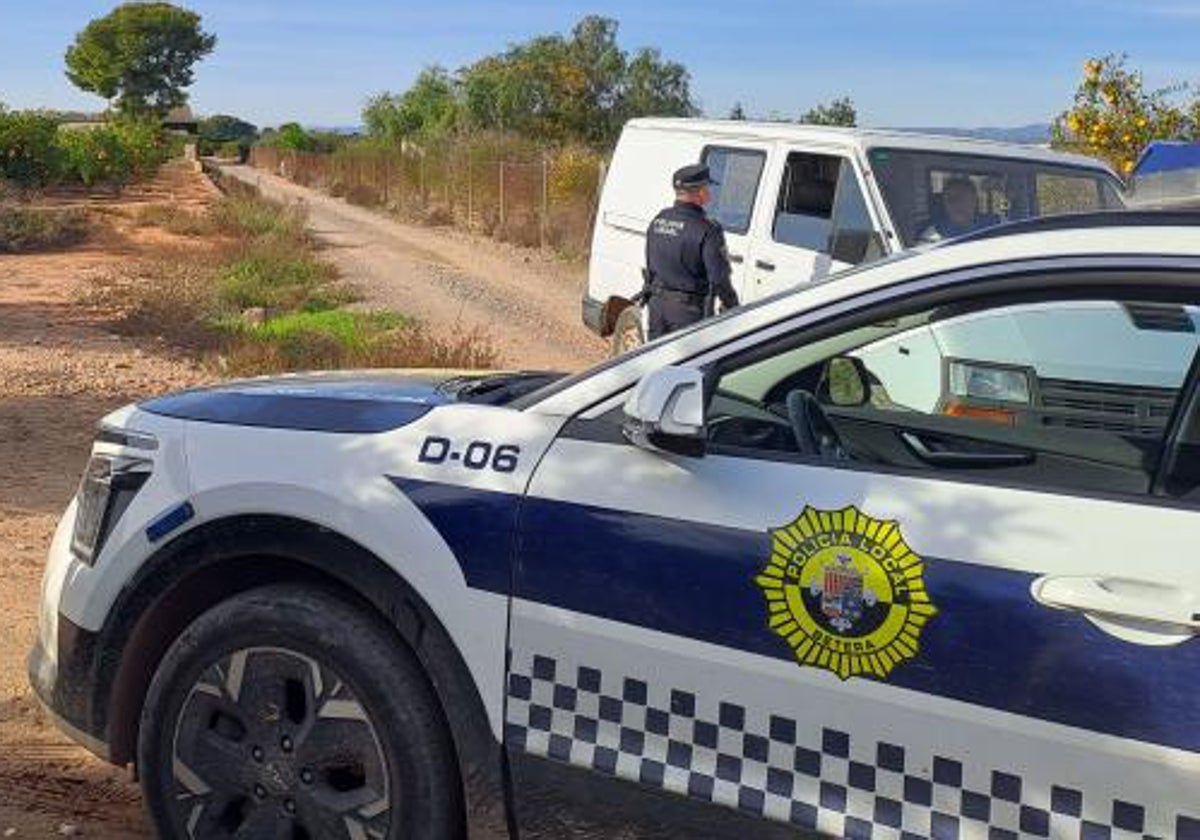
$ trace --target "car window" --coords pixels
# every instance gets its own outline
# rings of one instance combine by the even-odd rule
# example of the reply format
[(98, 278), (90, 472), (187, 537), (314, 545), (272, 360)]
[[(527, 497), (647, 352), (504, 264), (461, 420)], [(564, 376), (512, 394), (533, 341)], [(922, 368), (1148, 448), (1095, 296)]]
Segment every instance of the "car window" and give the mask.
[(995, 473), (1044, 486), (1072, 489), (1147, 492), (1159, 461), (1169, 424), (1199, 343), (1200, 306), (1097, 299), (1022, 303), (955, 310), (944, 307), (860, 327), (814, 342), (802, 343), (744, 364), (726, 367), (718, 377), (709, 412), (710, 442), (737, 450), (784, 452), (836, 462), (843, 461), (937, 472), (970, 472), (985, 479)]
[(772, 232), (775, 241), (791, 246), (819, 252), (827, 252), (832, 229), (835, 200), (843, 158), (836, 156), (793, 152), (788, 155), (778, 197)]
[(711, 176), (717, 183), (711, 187), (711, 200), (706, 209), (708, 216), (719, 222), (726, 231), (737, 234), (745, 233), (749, 228), (759, 184), (766, 157), (763, 151), (723, 147), (709, 147), (704, 151), (703, 162), (710, 168)]

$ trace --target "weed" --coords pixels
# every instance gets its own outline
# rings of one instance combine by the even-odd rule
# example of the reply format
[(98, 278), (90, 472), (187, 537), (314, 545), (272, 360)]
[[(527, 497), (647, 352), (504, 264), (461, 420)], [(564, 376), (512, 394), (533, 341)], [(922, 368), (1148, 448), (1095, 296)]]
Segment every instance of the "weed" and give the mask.
[(293, 311), (324, 311), (351, 302), (357, 297), (347, 286), (335, 283), (337, 272), (331, 265), (315, 258), (310, 251), (297, 248), (293, 241), (268, 236), (247, 243), (238, 257), (220, 270), (216, 284), (216, 296), (223, 309), (240, 312), (244, 309), (262, 307), (272, 314)]
[(211, 216), (207, 213), (197, 213), (175, 205), (150, 205), (141, 209), (137, 214), (136, 220), (139, 225), (160, 227), (176, 235), (198, 237), (212, 235), (216, 230), (216, 226)]

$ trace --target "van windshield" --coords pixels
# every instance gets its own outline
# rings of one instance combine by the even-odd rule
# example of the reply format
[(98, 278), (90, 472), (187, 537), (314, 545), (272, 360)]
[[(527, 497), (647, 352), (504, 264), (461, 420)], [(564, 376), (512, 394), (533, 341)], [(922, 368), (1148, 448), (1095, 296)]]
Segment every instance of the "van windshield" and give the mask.
[(906, 149), (873, 148), (868, 152), (871, 167), (897, 231), (905, 247), (962, 236), (993, 225), (1062, 213), (1123, 209), (1117, 180), (1102, 170), (1017, 159)]

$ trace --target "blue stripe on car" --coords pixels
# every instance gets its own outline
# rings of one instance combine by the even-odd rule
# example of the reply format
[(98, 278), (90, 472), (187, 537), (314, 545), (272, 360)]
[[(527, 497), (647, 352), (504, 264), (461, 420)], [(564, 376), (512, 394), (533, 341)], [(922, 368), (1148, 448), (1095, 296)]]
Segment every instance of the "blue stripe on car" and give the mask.
[[(508, 562), (518, 510), (522, 529), (511, 592), (522, 599), (779, 659), (792, 659), (791, 649), (768, 628), (764, 599), (753, 581), (769, 554), (768, 534), (555, 501), (511, 495), (446, 485), (396, 480), (428, 517), (458, 558), (469, 585), (499, 593), (508, 592)], [(1137, 646), (1115, 639), (1076, 614), (1044, 608), (1031, 598), (1030, 585), (1037, 575), (925, 556), (925, 586), (940, 612), (923, 632), (918, 658), (897, 668), (886, 682), (908, 689), (1053, 722), (1192, 751), (1200, 751), (1200, 706), (1195, 701), (1196, 678), (1200, 673), (1200, 644), (1193, 642), (1170, 647)]]

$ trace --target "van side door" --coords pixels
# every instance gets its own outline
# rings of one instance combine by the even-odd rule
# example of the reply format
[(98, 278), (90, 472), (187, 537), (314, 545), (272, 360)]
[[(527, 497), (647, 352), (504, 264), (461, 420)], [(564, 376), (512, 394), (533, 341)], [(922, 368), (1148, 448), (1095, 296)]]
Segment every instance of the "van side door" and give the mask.
[(886, 252), (853, 159), (838, 152), (784, 147), (777, 163), (778, 168), (770, 182), (776, 186), (777, 192), (774, 202), (760, 218), (749, 275), (749, 299), (759, 298), (796, 285), (807, 283), (853, 265), (879, 258)]

